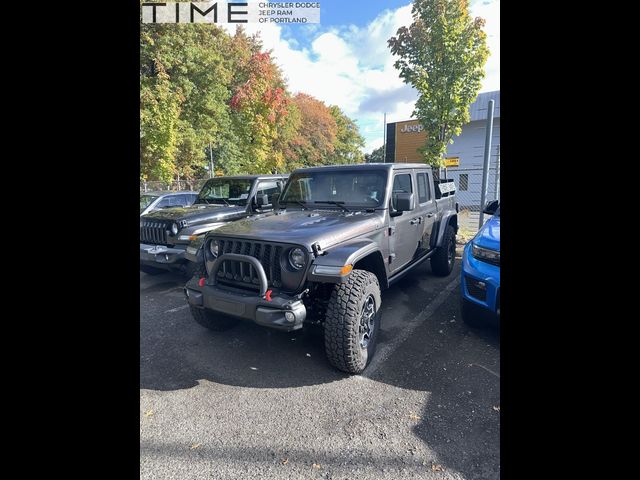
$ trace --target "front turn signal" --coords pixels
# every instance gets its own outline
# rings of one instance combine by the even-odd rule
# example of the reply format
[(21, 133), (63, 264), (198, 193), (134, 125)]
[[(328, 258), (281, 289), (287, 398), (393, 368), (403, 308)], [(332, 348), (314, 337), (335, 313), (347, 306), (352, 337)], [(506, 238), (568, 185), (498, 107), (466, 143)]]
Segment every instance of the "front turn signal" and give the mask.
[(340, 273), (341, 275), (345, 275), (351, 272), (353, 268), (353, 265), (349, 264), (350, 265), (345, 265), (345, 266), (341, 268)]

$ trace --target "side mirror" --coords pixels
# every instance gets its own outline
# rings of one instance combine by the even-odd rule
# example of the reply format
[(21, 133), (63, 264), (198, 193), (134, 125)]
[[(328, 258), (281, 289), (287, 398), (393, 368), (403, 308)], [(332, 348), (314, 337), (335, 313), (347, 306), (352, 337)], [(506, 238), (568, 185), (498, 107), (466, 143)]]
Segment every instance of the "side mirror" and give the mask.
[(261, 195), (256, 197), (257, 206), (263, 208), (271, 205), (269, 202), (269, 196), (267, 195)]
[(487, 203), (483, 211), (483, 213), (490, 215), (494, 215), (497, 210), (499, 206), (499, 202), (498, 200), (494, 200)]
[(274, 209), (279, 209), (279, 199), (281, 194), (279, 193), (274, 193), (272, 196), (272, 202)]
[(409, 211), (413, 210), (413, 199), (414, 193), (394, 193), (395, 201), (395, 208), (398, 213)]

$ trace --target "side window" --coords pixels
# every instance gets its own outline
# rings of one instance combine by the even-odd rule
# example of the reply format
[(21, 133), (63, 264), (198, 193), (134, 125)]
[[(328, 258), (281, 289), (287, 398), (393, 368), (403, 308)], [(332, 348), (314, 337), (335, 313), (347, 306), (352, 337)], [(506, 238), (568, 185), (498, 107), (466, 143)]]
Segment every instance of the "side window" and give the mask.
[(180, 206), (185, 207), (190, 205), (193, 201), (192, 195), (186, 194), (181, 194), (183, 195), (178, 195), (177, 205)]
[(419, 203), (425, 203), (431, 199), (428, 177), (427, 173), (418, 173), (417, 178), (418, 187)]
[(468, 174), (460, 174), (459, 177), (459, 190), (462, 191), (467, 191), (468, 189)]
[(155, 208), (164, 208), (169, 207), (173, 205), (171, 202), (173, 198), (174, 197), (168, 196), (166, 197), (165, 197), (157, 204)]
[(392, 192), (392, 207), (396, 210), (396, 199), (394, 194), (399, 193), (413, 193), (412, 187), (411, 176), (410, 174), (399, 174), (394, 177)]
[(257, 196), (264, 195), (268, 195), (270, 200), (273, 194), (281, 192), (281, 186), (280, 182), (273, 180), (275, 181), (264, 181), (259, 183), (257, 191)]

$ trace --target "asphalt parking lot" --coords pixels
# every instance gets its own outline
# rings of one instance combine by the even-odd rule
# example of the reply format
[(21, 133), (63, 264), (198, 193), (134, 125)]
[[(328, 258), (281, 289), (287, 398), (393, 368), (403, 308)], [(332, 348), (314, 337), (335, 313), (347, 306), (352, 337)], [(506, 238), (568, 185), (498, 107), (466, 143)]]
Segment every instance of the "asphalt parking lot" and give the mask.
[(427, 262), (383, 294), (382, 328), (376, 356), (364, 375), (351, 377), (333, 369), (325, 359), (322, 338), (316, 332), (279, 333), (247, 323), (223, 333), (212, 333), (193, 322), (182, 293), (183, 278), (170, 273), (154, 276), (140, 274), (140, 471), (142, 479), (225, 479), (229, 478), (342, 479), (364, 478), (379, 479), (421, 478), (434, 479), (497, 479), (500, 475), (500, 344), (497, 330), (475, 330), (462, 323), (459, 310), (459, 258), (454, 272), (447, 278), (434, 277)]

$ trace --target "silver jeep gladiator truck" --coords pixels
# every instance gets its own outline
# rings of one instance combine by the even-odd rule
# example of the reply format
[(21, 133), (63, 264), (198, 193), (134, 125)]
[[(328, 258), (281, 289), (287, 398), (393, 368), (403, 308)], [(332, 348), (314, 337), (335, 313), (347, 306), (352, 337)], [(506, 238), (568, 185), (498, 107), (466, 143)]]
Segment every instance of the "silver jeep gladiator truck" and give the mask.
[(362, 372), (373, 356), (381, 322), (382, 291), (429, 258), (435, 275), (449, 276), (454, 264), (458, 219), (453, 180), (434, 182), (432, 169), (424, 164), (365, 164), (298, 169), (291, 174), (277, 202), (275, 213), (260, 218), (254, 217), (230, 223), (207, 234), (203, 246), (204, 257), (199, 269), (185, 287), (185, 294), (195, 321), (212, 330), (225, 330), (241, 320), (252, 321), (263, 326), (286, 331), (297, 330), (310, 323), (323, 328), (325, 349), (329, 362), (338, 369), (353, 374)]

